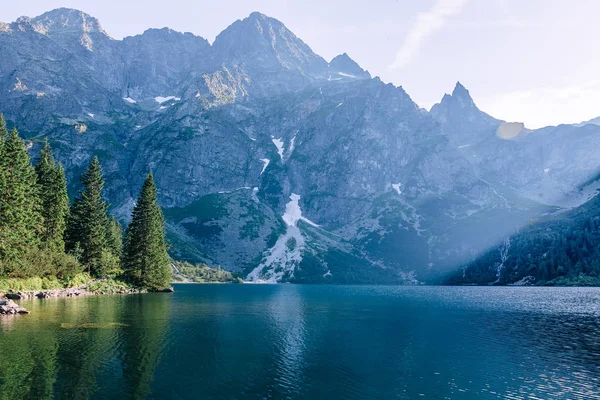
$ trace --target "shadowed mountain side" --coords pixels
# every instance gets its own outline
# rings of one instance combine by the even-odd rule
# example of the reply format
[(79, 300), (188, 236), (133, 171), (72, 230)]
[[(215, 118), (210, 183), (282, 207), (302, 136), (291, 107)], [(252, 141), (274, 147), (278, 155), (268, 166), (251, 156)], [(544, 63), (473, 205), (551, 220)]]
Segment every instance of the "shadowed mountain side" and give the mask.
[(165, 210), (173, 256), (247, 273), (257, 280), (320, 282), (415, 282), (448, 270), (477, 256), (535, 216), (580, 205), (594, 195), (593, 184), (600, 161), (598, 153), (600, 126), (591, 123), (580, 127), (564, 125), (531, 131), (521, 125), (498, 120), (479, 110), (466, 88), (461, 83), (428, 112), (415, 104), (405, 90), (372, 77), (345, 53), (328, 63), (278, 21), (257, 12), (230, 25), (211, 45), (201, 37), (164, 28), (114, 41), (93, 17), (76, 10), (58, 9), (32, 19), (24, 17), (10, 24), (0, 24), (0, 109), (31, 143), (34, 154), (47, 136), (72, 183), (94, 154), (99, 156), (105, 172), (107, 198), (113, 212), (122, 220), (128, 219), (142, 178), (150, 169), (155, 174), (159, 201)]

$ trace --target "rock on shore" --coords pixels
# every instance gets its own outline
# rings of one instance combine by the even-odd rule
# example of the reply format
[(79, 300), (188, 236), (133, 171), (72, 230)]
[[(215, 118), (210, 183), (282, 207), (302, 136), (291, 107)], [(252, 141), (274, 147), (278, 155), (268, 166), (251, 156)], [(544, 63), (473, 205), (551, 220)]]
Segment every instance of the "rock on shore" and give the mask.
[(25, 291), (10, 292), (5, 295), (6, 299), (17, 300), (21, 300), (37, 298), (43, 299), (48, 298), (55, 298), (74, 297), (94, 295), (105, 294), (135, 294), (143, 292), (138, 289), (129, 289), (115, 290), (108, 288), (105, 290), (96, 290), (92, 291), (82, 287), (80, 288), (71, 288), (47, 290)]
[(9, 299), (0, 299), (0, 315), (8, 315), (25, 314), (29, 314), (29, 311), (15, 303), (15, 302)]
[(55, 298), (76, 297), (94, 295), (117, 294), (137, 294), (147, 292), (144, 289), (132, 288), (121, 285), (115, 285), (114, 282), (104, 279), (99, 279), (77, 287), (57, 289), (11, 291), (11, 290), (3, 296), (0, 292), (0, 299), (5, 298), (12, 300), (22, 300), (38, 298), (42, 299), (51, 298)]

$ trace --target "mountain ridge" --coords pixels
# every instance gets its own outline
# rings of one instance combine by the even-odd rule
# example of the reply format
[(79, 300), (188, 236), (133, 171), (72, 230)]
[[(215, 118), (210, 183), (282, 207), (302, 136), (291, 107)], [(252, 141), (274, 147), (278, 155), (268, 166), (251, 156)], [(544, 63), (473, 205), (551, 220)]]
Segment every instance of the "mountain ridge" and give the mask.
[[(588, 194), (578, 186), (596, 175), (600, 160), (593, 150), (598, 146), (600, 127), (557, 126), (508, 137), (498, 129), (506, 123), (481, 112), (461, 82), (429, 112), (420, 108), (402, 87), (373, 78), (345, 53), (327, 62), (278, 21), (258, 13), (233, 23), (213, 45), (199, 36), (158, 28), (121, 40), (91, 38), (90, 44), (78, 34), (46, 36), (36, 31), (0, 31), (0, 107), (11, 125), (17, 125), (36, 152), (44, 138), (48, 137), (71, 182), (70, 193), (77, 192), (75, 179), (93, 155), (99, 155), (106, 175), (108, 200), (119, 219), (128, 220), (142, 176), (153, 170), (166, 219), (174, 257), (199, 261), (252, 275), (254, 279), (312, 282), (414, 283), (473, 258), (528, 219), (557, 208), (571, 207), (585, 201)], [(286, 212), (291, 206), (319, 227), (306, 223), (286, 224)], [(255, 46), (240, 47), (236, 41), (242, 36)]]

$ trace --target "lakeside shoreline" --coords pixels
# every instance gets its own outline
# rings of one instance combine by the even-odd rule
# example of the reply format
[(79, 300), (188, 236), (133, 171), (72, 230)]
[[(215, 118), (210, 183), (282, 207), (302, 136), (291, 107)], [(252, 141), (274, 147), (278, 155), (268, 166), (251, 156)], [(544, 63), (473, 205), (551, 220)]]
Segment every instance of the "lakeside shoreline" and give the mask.
[[(30, 312), (15, 301), (41, 299), (61, 299), (94, 296), (111, 295), (129, 295), (153, 293), (143, 289), (114, 285), (115, 281), (105, 280), (95, 280), (86, 284), (70, 288), (53, 289), (31, 290), (7, 290), (0, 291), (0, 317), (30, 314)], [(528, 285), (416, 285), (340, 285), (343, 286), (389, 286), (438, 287), (442, 286), (451, 287), (472, 287), (476, 288), (483, 287), (508, 288), (590, 288), (599, 286), (550, 286)], [(236, 282), (188, 282), (172, 282), (171, 285), (216, 285), (241, 284)], [(252, 285), (279, 285), (286, 286), (291, 283), (268, 283), (246, 282), (241, 283)], [(175, 291), (173, 286), (155, 293), (171, 293)], [(314, 286), (311, 284), (297, 284), (303, 285)], [(341, 286), (336, 284), (331, 284), (334, 286)]]
[[(106, 295), (127, 295), (148, 293), (147, 289), (142, 289), (126, 286), (120, 282), (109, 280), (93, 280), (85, 284), (69, 288), (25, 290), (13, 290), (9, 289), (0, 291), (0, 316), (5, 315), (28, 314), (30, 312), (13, 301), (40, 299), (75, 298), (80, 297)], [(171, 291), (174, 289), (171, 288), (164, 291)]]

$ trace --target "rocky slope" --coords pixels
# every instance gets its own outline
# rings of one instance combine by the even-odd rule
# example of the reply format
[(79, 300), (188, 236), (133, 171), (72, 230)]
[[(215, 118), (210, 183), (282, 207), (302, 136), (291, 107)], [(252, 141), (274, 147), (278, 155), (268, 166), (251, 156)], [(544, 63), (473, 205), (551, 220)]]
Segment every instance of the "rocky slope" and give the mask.
[(403, 89), (373, 78), (345, 53), (328, 63), (278, 21), (256, 12), (232, 24), (211, 43), (191, 34), (156, 28), (123, 40), (112, 40), (93, 17), (76, 10), (58, 9), (32, 19), (24, 17), (0, 27), (0, 110), (32, 141), (34, 153), (45, 136), (49, 137), (67, 171), (73, 193), (77, 187), (77, 178), (94, 153), (100, 156), (107, 180), (107, 196), (115, 215), (126, 221), (147, 170), (154, 171), (175, 257), (240, 271), (255, 280), (311, 282), (413, 282), (423, 280), (476, 255), (533, 216), (582, 203), (591, 195), (600, 157), (594, 150), (600, 137), (600, 125), (562, 126), (530, 131), (519, 124), (502, 122), (480, 111), (464, 86), (460, 84), (429, 112), (418, 107)]

